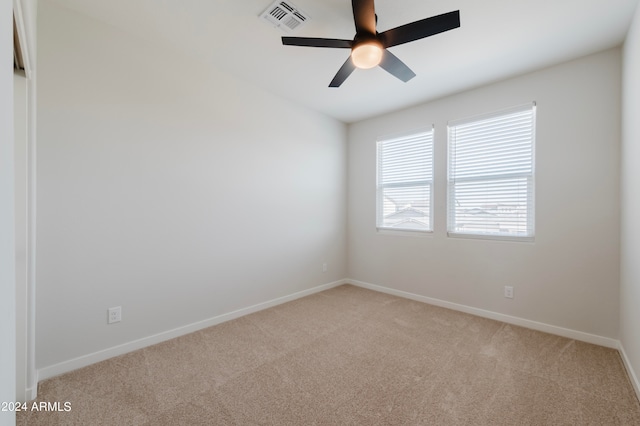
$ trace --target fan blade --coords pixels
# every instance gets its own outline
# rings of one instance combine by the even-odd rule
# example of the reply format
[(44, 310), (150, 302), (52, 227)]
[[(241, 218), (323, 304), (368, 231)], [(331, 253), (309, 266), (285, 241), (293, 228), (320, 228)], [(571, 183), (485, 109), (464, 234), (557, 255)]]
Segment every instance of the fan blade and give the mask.
[(428, 18), (391, 29), (379, 34), (379, 39), (385, 48), (394, 46), (417, 40), (460, 27), (460, 15), (458, 10), (451, 12)]
[(337, 39), (319, 38), (297, 37), (282, 37), (282, 41), (283, 45), (303, 46), (308, 47), (342, 48), (351, 48), (353, 43), (351, 40)]
[(398, 58), (386, 49), (383, 53), (383, 57), (381, 62), (379, 65), (388, 72), (404, 82), (411, 80), (411, 79), (417, 75), (405, 64)]
[(352, 61), (350, 55), (345, 62), (339, 70), (329, 85), (329, 87), (339, 87), (351, 74), (356, 68)]
[(363, 33), (368, 33), (372, 35), (376, 35), (376, 22), (374, 0), (352, 0), (352, 7), (357, 35), (358, 34)]

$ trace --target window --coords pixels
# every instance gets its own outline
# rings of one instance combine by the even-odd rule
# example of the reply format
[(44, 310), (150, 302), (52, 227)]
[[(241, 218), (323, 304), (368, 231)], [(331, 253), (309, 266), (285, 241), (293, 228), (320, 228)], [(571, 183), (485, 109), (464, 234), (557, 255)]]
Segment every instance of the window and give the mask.
[(449, 122), (448, 130), (449, 146), (448, 193), (448, 235), (480, 236), (532, 240), (534, 235), (534, 151), (535, 129), (535, 103), (487, 115)]
[(420, 231), (432, 231), (432, 225), (433, 149), (433, 128), (428, 130), (400, 137), (386, 139), (378, 141), (377, 148), (377, 225), (378, 229), (386, 229)]

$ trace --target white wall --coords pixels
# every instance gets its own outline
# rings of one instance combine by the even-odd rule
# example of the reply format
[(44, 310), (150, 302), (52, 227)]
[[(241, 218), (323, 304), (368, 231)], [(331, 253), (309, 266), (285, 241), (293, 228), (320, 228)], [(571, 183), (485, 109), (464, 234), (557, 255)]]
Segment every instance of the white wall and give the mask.
[[(38, 13), (38, 112), (37, 366), (42, 368), (296, 292), (346, 277), (346, 126), (337, 121), (299, 107), (163, 47), (129, 36), (114, 28), (42, 1)], [(107, 307), (123, 306), (123, 322), (107, 326)], [(330, 270), (322, 274), (322, 263), (326, 261)]]
[[(614, 49), (408, 109), (351, 125), (349, 129), (349, 221), (349, 278), (359, 281), (484, 310), (614, 339), (618, 338), (619, 276), (619, 178), (620, 110), (620, 50)], [(536, 234), (534, 243), (446, 238), (446, 121), (493, 111), (532, 101), (537, 101), (536, 184)], [(409, 131), (435, 123), (435, 230), (432, 235), (421, 237), (377, 233), (375, 227), (375, 149), (377, 136)], [(515, 299), (503, 298), (504, 285), (515, 286)]]
[[(16, 349), (15, 320), (15, 258), (14, 233), (13, 142), (13, 76), (12, 69), (13, 51), (12, 12), (13, 6), (11, 0), (0, 0), (0, 402), (14, 401), (16, 397), (15, 378), (15, 353)], [(0, 425), (7, 426), (15, 424), (15, 413), (10, 411), (0, 411)]]
[(640, 372), (640, 264), (638, 260), (640, 256), (640, 193), (640, 169), (638, 165), (640, 154), (640, 88), (640, 6), (636, 11), (633, 23), (624, 46), (623, 73), (623, 117), (621, 191), (621, 259), (620, 321), (621, 333), (620, 338), (630, 366), (633, 370), (634, 383), (639, 394), (638, 379)]

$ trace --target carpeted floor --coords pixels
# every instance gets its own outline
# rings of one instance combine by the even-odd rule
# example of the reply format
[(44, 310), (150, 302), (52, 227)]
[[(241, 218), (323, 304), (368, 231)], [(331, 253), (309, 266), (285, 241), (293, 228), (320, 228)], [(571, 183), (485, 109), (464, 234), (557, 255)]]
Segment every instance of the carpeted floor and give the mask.
[(640, 406), (617, 351), (346, 285), (339, 287), (65, 374), (40, 383), (38, 401), (71, 402), (71, 412), (19, 412), (17, 425), (350, 425), (640, 425)]

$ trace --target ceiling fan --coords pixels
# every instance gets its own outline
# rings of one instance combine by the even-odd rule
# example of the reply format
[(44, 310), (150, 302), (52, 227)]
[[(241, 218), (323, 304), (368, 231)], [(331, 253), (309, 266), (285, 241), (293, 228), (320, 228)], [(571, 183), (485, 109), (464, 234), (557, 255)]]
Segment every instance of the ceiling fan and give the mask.
[(424, 38), (460, 27), (459, 11), (455, 11), (413, 22), (379, 33), (376, 28), (377, 20), (374, 5), (374, 0), (352, 0), (352, 6), (356, 30), (354, 40), (321, 38), (297, 37), (282, 37), (283, 45), (332, 48), (351, 48), (351, 55), (341, 67), (328, 87), (339, 87), (356, 68), (367, 69), (379, 65), (388, 72), (404, 82), (406, 82), (415, 77), (415, 73), (397, 57), (387, 50), (387, 48)]

